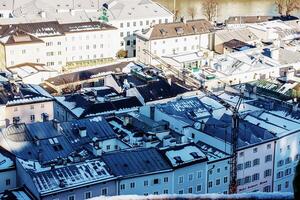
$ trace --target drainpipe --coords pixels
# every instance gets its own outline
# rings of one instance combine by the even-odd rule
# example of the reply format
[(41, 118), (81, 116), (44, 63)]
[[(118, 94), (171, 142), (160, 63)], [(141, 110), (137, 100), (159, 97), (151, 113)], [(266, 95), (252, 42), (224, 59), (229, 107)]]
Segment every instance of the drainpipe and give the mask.
[(274, 183), (275, 175), (275, 165), (276, 165), (275, 161), (276, 155), (275, 157), (276, 149), (276, 145), (277, 141), (275, 139), (274, 143), (274, 147), (272, 148), (274, 148), (273, 153), (273, 171), (272, 175), (273, 173), (272, 180), (272, 192), (274, 192), (275, 182)]
[(205, 189), (207, 189), (206, 193), (208, 194), (209, 183), (208, 185), (209, 181), (209, 173), (211, 169), (212, 171), (215, 167), (215, 165), (213, 165), (212, 168), (211, 167), (208, 171), (207, 169), (207, 188)]

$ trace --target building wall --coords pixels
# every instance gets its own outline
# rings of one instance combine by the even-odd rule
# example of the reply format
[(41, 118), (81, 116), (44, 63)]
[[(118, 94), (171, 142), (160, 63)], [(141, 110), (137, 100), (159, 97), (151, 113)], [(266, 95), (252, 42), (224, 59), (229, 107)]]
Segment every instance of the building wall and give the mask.
[(191, 194), (201, 194), (206, 193), (206, 180), (207, 162), (201, 162), (203, 163), (199, 163), (184, 167), (175, 169), (173, 172), (174, 174), (174, 182), (173, 180), (174, 188), (174, 194), (182, 194), (180, 193), (186, 194), (190, 193)]
[(292, 183), (295, 173), (295, 168), (300, 158), (300, 132), (296, 130), (296, 132), (280, 138), (276, 141), (275, 159), (274, 166), (274, 191), (283, 192), (293, 192), (293, 187)]
[(122, 49), (128, 51), (128, 57), (135, 57), (134, 52), (136, 49), (136, 45), (133, 43), (136, 43), (136, 37), (135, 32), (140, 31), (144, 29), (146, 29), (155, 24), (170, 22), (173, 22), (173, 15), (170, 13), (169, 15), (163, 16), (158, 16), (161, 14), (157, 13), (159, 14), (150, 18), (144, 18), (133, 20), (114, 20), (110, 22), (113, 26), (117, 27), (119, 31), (119, 35), (118, 37), (120, 42), (119, 45), (119, 49)]
[(5, 50), (5, 46), (4, 45), (0, 43), (0, 70), (4, 70), (6, 67), (6, 57), (5, 53), (6, 54)]
[(54, 105), (54, 119), (56, 119), (61, 122), (74, 120), (76, 119), (75, 116), (74, 116), (66, 109), (58, 103), (55, 100)]
[(50, 67), (59, 71), (63, 70), (62, 69), (66, 64), (66, 49), (67, 45), (65, 41), (65, 36), (63, 35), (61, 36), (43, 37), (39, 39), (41, 39), (45, 42), (44, 44), (44, 48), (39, 50), (42, 51), (44, 59), (39, 62), (41, 62), (45, 64), (46, 66)]
[[(9, 124), (13, 124), (13, 117), (20, 117), (20, 123), (24, 123), (41, 122), (43, 121), (42, 115), (43, 113), (47, 113), (49, 117), (50, 118), (47, 119), (52, 120), (54, 116), (53, 110), (54, 112), (53, 101), (48, 101), (46, 102), (42, 102), (30, 103), (13, 106), (6, 106), (5, 111), (5, 119), (8, 120)], [(31, 115), (35, 115), (35, 120), (31, 122)]]
[(14, 167), (13, 169), (5, 170), (0, 170), (0, 177), (1, 175), (0, 182), (0, 193), (4, 192), (6, 190), (15, 188), (17, 185), (16, 180), (16, 170)]
[(27, 43), (11, 45), (6, 45), (5, 48), (6, 62), (6, 66), (4, 67), (9, 67), (20, 64), (28, 62), (35, 63), (41, 63), (46, 60), (45, 59), (45, 43), (41, 42), (37, 42), (33, 43)]
[[(119, 182), (119, 187), (118, 185), (119, 191), (119, 195), (128, 195), (132, 194), (137, 195), (141, 195), (160, 194), (164, 194), (164, 192), (168, 191), (168, 193), (172, 194), (173, 192), (173, 186), (172, 184), (174, 180), (173, 179), (172, 172), (163, 172), (165, 173), (161, 173), (150, 175), (140, 177), (136, 177), (125, 179), (121, 179)], [(158, 179), (158, 183), (154, 185), (154, 179)], [(164, 182), (164, 181), (165, 176), (166, 178), (167, 176), (168, 182)], [(145, 185), (145, 181), (148, 181), (148, 185)], [(134, 187), (130, 186), (134, 183)], [(125, 187), (125, 189), (121, 188)]]
[(206, 189), (207, 193), (223, 193), (225, 194), (229, 192), (230, 176), (230, 171), (229, 158), (225, 158), (227, 159), (221, 159), (213, 162), (209, 162), (207, 167), (207, 171), (204, 172), (207, 173), (207, 182), (206, 186), (207, 190)]
[[(86, 199), (86, 193), (91, 193), (91, 197), (106, 196), (112, 196), (116, 195), (116, 181), (114, 180), (110, 181), (109, 181), (92, 185), (85, 186), (77, 188), (62, 192), (57, 192), (52, 195), (49, 195), (41, 198), (41, 199), (46, 200), (51, 200), (55, 199), (64, 200), (68, 200), (69, 197), (74, 196), (76, 200)], [(107, 193), (103, 193), (105, 189)]]
[[(241, 180), (241, 184), (238, 184), (238, 193), (252, 192), (254, 191), (267, 192), (271, 192), (273, 187), (273, 170), (275, 141), (270, 142), (258, 145), (241, 150), (238, 151), (238, 157), (237, 164), (243, 166), (242, 169), (238, 170), (237, 177), (239, 183), (239, 179)], [(255, 159), (260, 159), (259, 164), (254, 166)], [(266, 177), (266, 170), (271, 170), (271, 173)], [(259, 178), (254, 180), (254, 174), (259, 174)], [(271, 156), (271, 160), (267, 161), (266, 158), (269, 154)], [(251, 163), (250, 166), (246, 167), (247, 163)], [(246, 179), (251, 180), (248, 183), (246, 183)]]
[(147, 63), (149, 60), (149, 56), (142, 50), (145, 49), (155, 55), (161, 57), (169, 55), (179, 54), (188, 52), (197, 51), (198, 51), (203, 48), (205, 49), (209, 49), (210, 45), (210, 33), (205, 34), (174, 37), (170, 38), (163, 39), (149, 40), (142, 39), (141, 36), (138, 37), (137, 42), (137, 57), (141, 62), (145, 61), (146, 63), (144, 64), (149, 64), (156, 65), (159, 63), (151, 58), (149, 63)]
[(66, 61), (69, 62), (88, 60), (100, 59), (105, 58), (115, 58), (118, 50), (119, 50), (119, 41), (118, 32), (117, 28), (112, 30), (100, 31), (89, 31), (81, 32), (67, 33), (65, 38), (66, 42), (66, 47), (65, 45), (66, 53)]

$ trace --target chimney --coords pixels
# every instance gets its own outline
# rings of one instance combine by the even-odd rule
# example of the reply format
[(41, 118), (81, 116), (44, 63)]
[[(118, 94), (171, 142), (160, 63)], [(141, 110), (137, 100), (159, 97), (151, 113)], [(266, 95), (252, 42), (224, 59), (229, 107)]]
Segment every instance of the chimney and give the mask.
[(57, 131), (60, 131), (61, 128), (60, 123), (57, 119), (54, 119), (52, 120), (53, 126)]
[(78, 128), (79, 130), (79, 134), (82, 138), (87, 136), (87, 128), (83, 126), (82, 126)]
[(155, 120), (155, 107), (154, 106), (150, 106), (150, 119)]
[(42, 18), (46, 18), (46, 12), (45, 11), (41, 11), (40, 14)]

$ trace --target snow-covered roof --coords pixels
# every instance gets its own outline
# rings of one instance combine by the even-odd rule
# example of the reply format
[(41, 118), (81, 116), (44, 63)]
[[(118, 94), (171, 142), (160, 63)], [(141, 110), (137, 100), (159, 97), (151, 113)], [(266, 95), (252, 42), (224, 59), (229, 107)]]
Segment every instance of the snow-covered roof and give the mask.
[(107, 169), (105, 163), (99, 160), (93, 160), (85, 161), (84, 163), (80, 163), (63, 166), (52, 169), (50, 167), (48, 170), (38, 171), (33, 172), (35, 173), (30, 173), (32, 170), (31, 166), (30, 161), (26, 161), (21, 159), (18, 159), (22, 165), (29, 173), (32, 176), (35, 186), (40, 194), (44, 194), (56, 192), (63, 189), (70, 188), (81, 187), (86, 186), (93, 183), (98, 183), (102, 182), (107, 181), (113, 178), (113, 175), (110, 174)]
[[(102, 5), (108, 6), (108, 19), (113, 21), (114, 20), (120, 21), (125, 20), (136, 20), (149, 18), (153, 18), (153, 16), (162, 17), (171, 17), (172, 13), (159, 4), (150, 0), (88, 0), (90, 1), (82, 0), (76, 0), (75, 3), (71, 0), (50, 0), (52, 1), (38, 0), (34, 1), (30, 0), (23, 0), (21, 1), (16, 1), (13, 13), (14, 18), (5, 19), (1, 19), (1, 22), (12, 23), (28, 22), (49, 21), (57, 20), (64, 23), (96, 21), (99, 19), (99, 9), (101, 13)], [(12, 5), (8, 5), (8, 10), (12, 10)]]
[(2, 153), (0, 151), (0, 171), (3, 170), (8, 169), (14, 167), (14, 163), (12, 159), (6, 156)]
[(189, 144), (187, 145), (181, 146), (177, 146), (169, 147), (165, 149), (161, 150), (163, 151), (165, 155), (171, 163), (173, 167), (174, 167), (185, 164), (201, 160), (204, 161), (206, 160), (206, 155), (202, 152), (200, 148), (195, 145)]

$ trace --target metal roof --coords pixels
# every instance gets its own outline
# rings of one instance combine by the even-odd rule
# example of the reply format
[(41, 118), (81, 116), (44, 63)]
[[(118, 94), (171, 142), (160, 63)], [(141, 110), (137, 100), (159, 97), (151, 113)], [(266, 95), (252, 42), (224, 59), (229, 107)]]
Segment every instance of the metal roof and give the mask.
[(140, 176), (151, 173), (155, 173), (171, 169), (171, 166), (169, 164), (155, 148), (139, 148), (137, 149), (132, 149), (120, 151), (109, 153), (104, 154), (102, 157), (104, 161), (107, 165), (112, 171), (114, 175), (127, 177), (134, 176)]

